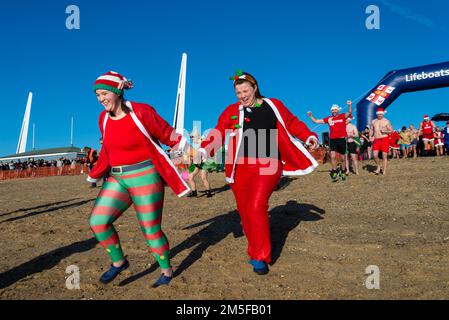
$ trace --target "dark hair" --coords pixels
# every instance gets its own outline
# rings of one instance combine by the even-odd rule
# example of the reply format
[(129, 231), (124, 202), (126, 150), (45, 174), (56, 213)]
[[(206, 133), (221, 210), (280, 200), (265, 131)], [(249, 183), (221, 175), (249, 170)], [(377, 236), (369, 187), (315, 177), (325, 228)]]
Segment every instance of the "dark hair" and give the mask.
[(264, 96), (262, 96), (259, 90), (259, 86), (256, 79), (250, 74), (246, 72), (243, 72), (243, 75), (245, 75), (245, 79), (238, 79), (235, 81), (234, 82), (234, 89), (236, 85), (239, 85), (245, 83), (245, 82), (250, 83), (253, 88), (255, 88), (257, 85), (257, 89), (255, 93), (256, 98), (260, 98), (258, 99), (264, 98)]
[(403, 130), (401, 131), (407, 130), (406, 126), (403, 126), (401, 130)]
[(125, 105), (127, 104), (124, 103), (124, 100), (122, 100), (121, 108), (124, 113), (127, 114), (131, 111), (129, 107)]

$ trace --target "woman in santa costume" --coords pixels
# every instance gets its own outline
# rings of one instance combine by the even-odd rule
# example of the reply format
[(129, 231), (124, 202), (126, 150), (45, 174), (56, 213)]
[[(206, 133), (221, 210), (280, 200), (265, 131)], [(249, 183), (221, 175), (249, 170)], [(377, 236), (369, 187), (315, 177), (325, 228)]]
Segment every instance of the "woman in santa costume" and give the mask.
[(131, 89), (133, 84), (120, 74), (111, 71), (99, 77), (94, 84), (94, 90), (98, 100), (105, 107), (99, 118), (99, 126), (104, 141), (97, 164), (89, 174), (88, 181), (93, 182), (103, 177), (105, 173), (110, 172), (110, 177), (103, 185), (91, 213), (89, 224), (97, 239), (110, 256), (112, 263), (110, 269), (101, 276), (100, 281), (107, 284), (129, 266), (121, 247), (118, 235), (113, 226), (114, 221), (133, 203), (142, 232), (163, 273), (153, 286), (154, 287), (169, 283), (172, 278), (172, 273), (168, 240), (161, 228), (162, 213), (164, 196), (163, 179), (179, 197), (188, 194), (190, 190), (165, 152), (160, 146), (159, 142), (176, 149), (188, 152), (189, 147), (185, 139), (180, 135), (149, 105), (125, 100), (123, 95), (124, 89)]
[(248, 252), (253, 271), (259, 274), (265, 274), (269, 272), (268, 265), (271, 261), (271, 242), (268, 212), (270, 198), (282, 175), (296, 176), (310, 173), (319, 165), (316, 161), (297, 138), (304, 142), (312, 148), (316, 148), (318, 144), (317, 135), (309, 130), (306, 125), (290, 112), (281, 101), (273, 98), (264, 98), (260, 93), (256, 79), (246, 72), (238, 71), (232, 78), (238, 101), (226, 108), (219, 118), (217, 125), (208, 135), (201, 145), (200, 151), (204, 158), (211, 157), (221, 148), (225, 141), (225, 137), (229, 134), (228, 149), (228, 155), (225, 163), (226, 179), (231, 185), (241, 219), (243, 229), (248, 241)]
[(440, 128), (438, 127), (436, 127), (434, 135), (434, 143), (436, 151), (436, 156), (443, 156), (444, 154), (444, 144), (443, 140), (444, 136)]

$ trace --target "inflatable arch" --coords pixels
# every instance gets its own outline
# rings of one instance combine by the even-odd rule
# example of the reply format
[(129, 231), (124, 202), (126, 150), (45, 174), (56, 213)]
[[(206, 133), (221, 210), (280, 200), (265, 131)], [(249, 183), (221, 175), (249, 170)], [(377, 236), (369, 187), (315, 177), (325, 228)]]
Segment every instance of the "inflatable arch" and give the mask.
[(359, 130), (363, 130), (367, 126), (369, 126), (371, 122), (376, 116), (376, 111), (378, 107), (386, 108), (390, 105), (403, 93), (419, 91), (447, 87), (449, 87), (449, 62), (435, 64), (429, 65), (399, 70), (389, 72), (357, 105), (357, 126)]

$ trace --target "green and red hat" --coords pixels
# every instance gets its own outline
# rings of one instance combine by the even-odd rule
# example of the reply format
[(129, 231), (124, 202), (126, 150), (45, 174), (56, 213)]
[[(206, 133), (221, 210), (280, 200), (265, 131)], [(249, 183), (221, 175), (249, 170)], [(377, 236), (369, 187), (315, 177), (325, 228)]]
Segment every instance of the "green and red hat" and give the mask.
[(110, 71), (105, 74), (97, 78), (94, 84), (94, 91), (101, 89), (107, 90), (112, 92), (118, 95), (122, 95), (124, 89), (131, 89), (133, 86), (133, 82), (127, 79), (123, 76), (118, 73), (113, 71)]

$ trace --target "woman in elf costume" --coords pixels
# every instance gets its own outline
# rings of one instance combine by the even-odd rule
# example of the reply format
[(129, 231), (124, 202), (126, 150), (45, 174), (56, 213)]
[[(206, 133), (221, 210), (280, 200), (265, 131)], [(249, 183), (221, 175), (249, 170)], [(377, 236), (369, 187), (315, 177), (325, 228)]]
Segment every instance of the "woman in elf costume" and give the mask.
[(153, 287), (168, 284), (172, 278), (172, 272), (168, 239), (161, 228), (164, 193), (163, 179), (179, 197), (188, 194), (190, 190), (165, 152), (160, 146), (159, 141), (173, 149), (189, 152), (189, 147), (185, 139), (180, 135), (149, 105), (125, 100), (123, 95), (124, 89), (131, 89), (133, 84), (120, 74), (111, 71), (99, 77), (94, 84), (94, 90), (98, 100), (105, 107), (99, 118), (99, 126), (104, 141), (97, 164), (89, 174), (88, 181), (93, 182), (103, 177), (105, 173), (110, 172), (110, 176), (103, 185), (91, 213), (89, 224), (97, 239), (110, 256), (112, 263), (110, 269), (101, 276), (100, 281), (106, 283), (112, 281), (119, 273), (127, 268), (129, 264), (123, 253), (117, 233), (112, 223), (133, 203), (142, 232), (162, 271), (160, 278), (154, 283)]
[(215, 128), (208, 135), (201, 145), (200, 151), (204, 159), (213, 156), (224, 144), (226, 135), (229, 134), (228, 151), (225, 167), (226, 179), (231, 185), (241, 219), (243, 228), (248, 241), (249, 262), (257, 274), (265, 274), (269, 272), (268, 265), (271, 261), (271, 241), (268, 212), (268, 201), (282, 175), (296, 176), (311, 173), (318, 165), (315, 159), (295, 137), (299, 139), (312, 148), (316, 148), (318, 144), (317, 135), (309, 130), (306, 125), (290, 112), (281, 101), (273, 98), (264, 98), (260, 93), (258, 84), (255, 78), (246, 72), (238, 71), (232, 79), (238, 102), (227, 107), (221, 115)]

